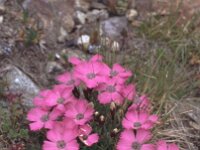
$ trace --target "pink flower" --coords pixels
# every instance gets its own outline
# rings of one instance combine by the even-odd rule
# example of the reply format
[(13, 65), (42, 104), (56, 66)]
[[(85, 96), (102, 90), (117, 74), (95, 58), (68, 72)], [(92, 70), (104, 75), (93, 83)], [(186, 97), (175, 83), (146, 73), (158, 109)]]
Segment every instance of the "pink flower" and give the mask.
[(85, 145), (90, 146), (98, 142), (99, 138), (98, 134), (94, 133), (95, 134), (91, 134), (92, 130), (91, 126), (87, 124), (86, 125), (80, 126), (79, 131), (79, 138)]
[(87, 61), (85, 60), (81, 60), (80, 58), (74, 57), (70, 57), (68, 61), (72, 64), (75, 65), (77, 65), (85, 62), (89, 62), (102, 61), (103, 57), (101, 55), (97, 54), (93, 56)]
[(70, 104), (66, 106), (65, 116), (74, 120), (74, 122), (78, 125), (83, 125), (87, 122), (92, 119), (92, 117), (94, 110), (90, 104), (85, 100), (80, 99), (80, 100), (75, 101)]
[(38, 96), (34, 98), (33, 102), (35, 106), (37, 106), (41, 107), (45, 109), (49, 109), (49, 108), (46, 104), (45, 99), (44, 101), (45, 97), (47, 97), (51, 92), (51, 90), (44, 90), (40, 92)]
[(128, 84), (130, 85), (126, 85), (123, 89), (123, 95), (126, 99), (130, 100), (134, 100), (132, 99), (134, 98), (136, 94), (136, 90), (134, 85), (132, 84)]
[(93, 88), (97, 87), (100, 83), (106, 82), (106, 81), (108, 77), (109, 71), (109, 67), (105, 64), (102, 62), (96, 61), (92, 61), (90, 62), (86, 62), (76, 65), (74, 69), (74, 74), (75, 78), (79, 79), (89, 88)]
[(141, 129), (139, 128), (147, 129), (151, 129), (156, 122), (157, 122), (158, 118), (156, 115), (150, 115), (147, 113), (143, 111), (128, 111), (125, 116), (125, 117), (122, 122), (123, 127), (127, 129)]
[(69, 62), (74, 65), (77, 65), (83, 63), (84, 62), (86, 62), (77, 57), (71, 57), (68, 59), (68, 63)]
[(140, 129), (135, 132), (132, 130), (126, 130), (121, 133), (120, 139), (117, 145), (117, 150), (155, 150), (155, 146), (152, 144), (144, 144), (151, 139), (151, 132), (147, 130), (141, 129)]
[(100, 61), (100, 63), (103, 59), (102, 55), (97, 54), (93, 56), (92, 56), (89, 61), (91, 62)]
[(73, 88), (79, 85), (80, 83), (80, 81), (74, 78), (71, 72), (66, 72), (63, 74), (58, 76), (58, 77), (55, 79), (61, 83), (66, 84), (64, 85), (69, 86)]
[(150, 103), (150, 102), (147, 96), (146, 95), (142, 95), (141, 97), (135, 99), (135, 102), (128, 108), (128, 112), (129, 111), (135, 110), (142, 111), (140, 110), (145, 111), (149, 112), (150, 110), (150, 106), (151, 108)]
[(54, 86), (54, 89), (49, 92), (47, 96), (44, 98), (45, 100), (46, 105), (50, 107), (56, 106), (56, 108), (60, 110), (64, 110), (65, 108), (65, 104), (74, 100), (75, 100), (74, 96), (72, 94), (72, 88), (70, 87), (68, 87), (64, 85), (58, 85)]
[(132, 75), (131, 71), (129, 71), (124, 68), (120, 65), (118, 64), (114, 64), (111, 70), (110, 71), (110, 77), (114, 80), (118, 82), (119, 84), (123, 84), (131, 75), (132, 77)]
[(77, 131), (72, 129), (68, 130), (59, 125), (57, 125), (51, 130), (47, 132), (47, 139), (50, 141), (44, 141), (43, 148), (43, 150), (79, 150), (79, 146), (76, 140), (77, 135)]
[(34, 108), (32, 109), (28, 112), (27, 119), (33, 123), (29, 123), (31, 124), (29, 125), (31, 130), (36, 131), (34, 130), (39, 130), (44, 127), (44, 128), (51, 129), (53, 126), (55, 120), (56, 122), (56, 120), (61, 114), (62, 113), (58, 110), (53, 110), (50, 114), (49, 111), (41, 109), (42, 108)]
[(99, 90), (102, 92), (98, 95), (98, 99), (101, 104), (107, 104), (112, 102), (112, 101), (116, 103), (121, 104), (123, 103), (124, 97), (123, 97), (121, 92), (123, 89), (122, 85), (118, 84), (113, 80), (108, 80), (106, 84), (103, 84), (98, 87), (98, 91)]
[(161, 140), (157, 142), (157, 150), (179, 150), (178, 146), (177, 145), (172, 143), (173, 144), (167, 144), (166, 141), (162, 140)]

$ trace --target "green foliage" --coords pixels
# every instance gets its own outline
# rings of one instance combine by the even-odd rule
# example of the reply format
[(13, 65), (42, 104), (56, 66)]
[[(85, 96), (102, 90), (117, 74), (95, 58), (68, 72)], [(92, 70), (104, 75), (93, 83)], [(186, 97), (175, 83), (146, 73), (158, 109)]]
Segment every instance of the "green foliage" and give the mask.
[(0, 116), (1, 121), (0, 124), (1, 134), (11, 141), (16, 141), (14, 140), (20, 139), (27, 140), (29, 137), (28, 130), (25, 125), (24, 127), (21, 121), (20, 123), (20, 121), (23, 117), (24, 119), (24, 114), (22, 110), (20, 110), (19, 105), (12, 105), (12, 106), (8, 111), (7, 108), (2, 108), (4, 107), (0, 106)]
[(38, 33), (34, 28), (30, 28), (26, 30), (25, 43), (26, 46), (30, 46), (31, 44), (35, 43), (36, 39), (37, 41), (38, 35)]

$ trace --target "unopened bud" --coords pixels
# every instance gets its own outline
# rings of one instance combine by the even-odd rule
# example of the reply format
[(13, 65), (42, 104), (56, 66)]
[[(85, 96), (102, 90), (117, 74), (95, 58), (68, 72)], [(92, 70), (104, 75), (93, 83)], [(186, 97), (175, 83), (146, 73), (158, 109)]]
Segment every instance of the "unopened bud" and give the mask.
[(100, 115), (98, 111), (97, 110), (94, 114), (96, 118), (97, 117)]
[(119, 132), (120, 130), (117, 128), (113, 129), (113, 130), (110, 134), (111, 137), (115, 137)]
[(117, 134), (117, 132), (118, 134), (120, 130), (118, 128), (114, 128), (116, 129), (113, 129), (113, 132)]
[(116, 109), (116, 104), (113, 102), (111, 102), (110, 106), (110, 110), (113, 111)]
[(105, 121), (105, 118), (102, 114), (99, 118), (99, 124), (103, 125)]
[(119, 113), (122, 118), (124, 115), (124, 110), (123, 109), (119, 109)]
[(94, 104), (95, 103), (91, 102), (88, 104), (93, 108), (94, 108)]

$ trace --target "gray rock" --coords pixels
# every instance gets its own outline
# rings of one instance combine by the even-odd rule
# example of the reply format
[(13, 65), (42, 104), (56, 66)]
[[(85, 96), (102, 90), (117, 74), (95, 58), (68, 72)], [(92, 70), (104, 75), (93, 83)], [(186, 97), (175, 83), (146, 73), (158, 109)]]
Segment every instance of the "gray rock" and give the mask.
[(100, 33), (103, 37), (104, 36), (111, 38), (113, 40), (119, 40), (122, 35), (121, 36), (122, 31), (127, 29), (128, 22), (126, 17), (113, 17), (101, 22), (100, 25)]
[(9, 66), (6, 73), (5, 72), (4, 78), (8, 84), (9, 90), (15, 93), (19, 93), (22, 94), (23, 101), (25, 106), (30, 107), (32, 107), (33, 106), (32, 99), (37, 95), (39, 91), (39, 87), (23, 72), (21, 70), (14, 66)]
[(6, 0), (0, 0), (0, 5), (3, 5), (4, 4)]
[(90, 10), (91, 4), (91, 0), (75, 0), (75, 9), (80, 11), (87, 12), (88, 12), (89, 8)]
[(13, 49), (14, 44), (13, 46), (12, 43), (0, 42), (0, 55), (10, 55), (12, 53)]
[(91, 7), (91, 8), (96, 9), (106, 9), (107, 7), (107, 6), (101, 3), (100, 3), (93, 1), (92, 0)]
[(87, 19), (89, 23), (94, 22), (98, 21), (97, 20), (97, 19), (100, 20), (104, 20), (108, 18), (109, 16), (108, 12), (106, 12), (108, 11), (104, 9), (100, 10), (95, 9), (87, 13)]
[(0, 24), (2, 24), (4, 19), (4, 17), (2, 16), (0, 16)]
[(68, 36), (68, 32), (62, 27), (60, 29), (60, 36), (58, 38), (58, 42), (62, 42), (61, 43), (65, 42), (66, 39), (67, 41), (69, 34)]
[(75, 18), (79, 24), (85, 24), (86, 20), (86, 14), (80, 11), (76, 11), (75, 16)]

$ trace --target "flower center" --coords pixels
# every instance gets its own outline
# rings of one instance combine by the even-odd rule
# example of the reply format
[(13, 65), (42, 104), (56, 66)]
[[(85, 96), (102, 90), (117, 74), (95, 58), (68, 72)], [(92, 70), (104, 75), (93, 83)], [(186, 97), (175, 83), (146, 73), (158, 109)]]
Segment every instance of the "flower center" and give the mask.
[(87, 76), (88, 79), (92, 79), (96, 77), (97, 76), (93, 73), (88, 73)]
[(110, 85), (108, 87), (107, 85), (106, 91), (110, 92), (111, 93), (115, 92), (116, 90), (114, 86)]
[(141, 127), (141, 123), (139, 122), (135, 122), (133, 126), (136, 128), (140, 128)]
[(66, 84), (68, 85), (71, 85), (75, 83), (76, 82), (72, 79), (68, 81), (67, 82)]
[(133, 142), (132, 145), (132, 150), (140, 150), (141, 149), (141, 145), (137, 142)]
[(82, 138), (83, 140), (87, 140), (88, 136), (86, 135), (85, 134)]
[(58, 149), (63, 149), (67, 146), (66, 145), (65, 141), (61, 140), (59, 142), (58, 140), (56, 144)]
[(59, 98), (57, 101), (58, 104), (63, 104), (64, 103), (64, 99), (63, 98)]
[(39, 119), (43, 122), (47, 122), (49, 120), (49, 116), (48, 115), (44, 115)]
[(80, 113), (81, 114), (77, 114), (76, 117), (77, 120), (80, 120), (84, 118), (84, 115)]
[(113, 69), (110, 73), (110, 76), (114, 77), (114, 76), (118, 75), (118, 72), (114, 70)]

